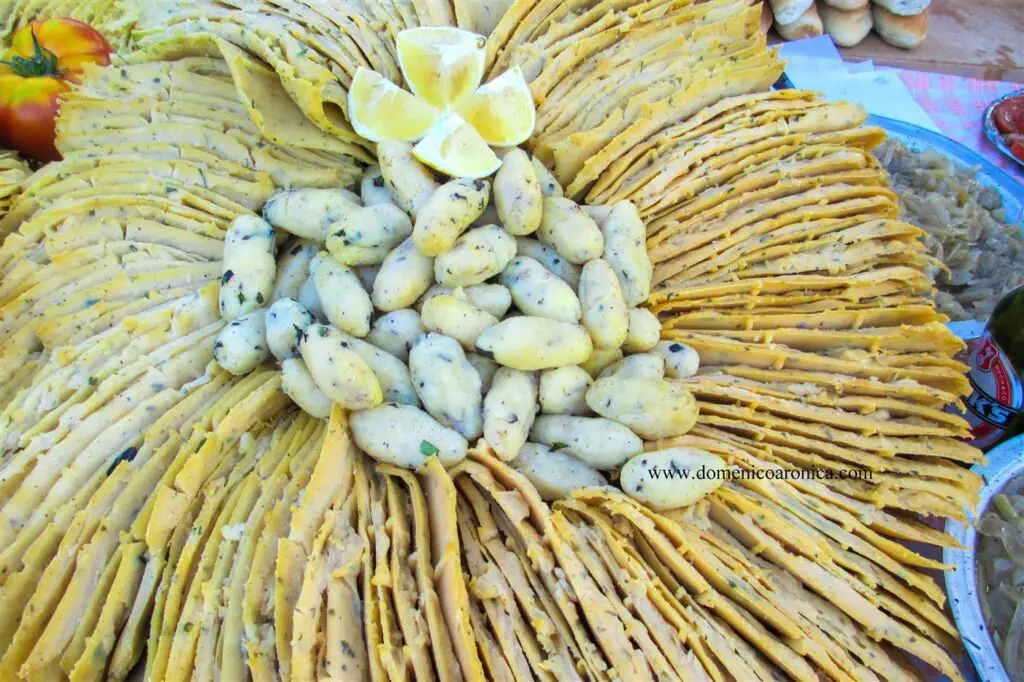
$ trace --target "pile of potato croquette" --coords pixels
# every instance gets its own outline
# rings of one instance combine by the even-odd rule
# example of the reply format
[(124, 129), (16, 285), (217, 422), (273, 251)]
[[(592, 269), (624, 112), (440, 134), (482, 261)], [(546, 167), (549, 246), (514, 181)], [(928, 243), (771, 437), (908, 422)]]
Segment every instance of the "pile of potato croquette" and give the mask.
[[(628, 200), (609, 206), (582, 206), (564, 196), (557, 181), (522, 149), (508, 150), (492, 179), (455, 178), (443, 183), (413, 156), (409, 144), (388, 140), (379, 144), (380, 165), (367, 169), (357, 190), (309, 188), (282, 191), (265, 203), (263, 219), (252, 215), (236, 218), (226, 234), (219, 307), (226, 324), (215, 345), (216, 362), (234, 374), (248, 374), (273, 357), (281, 364), (283, 391), (308, 414), (327, 419), (335, 403), (349, 411), (354, 442), (377, 461), (416, 469), (435, 454), (447, 468), (463, 460), (474, 441), (482, 437), (496, 456), (524, 472), (550, 500), (567, 497), (575, 488), (608, 483), (602, 471), (617, 470), (644, 450), (644, 442), (686, 434), (697, 419), (696, 400), (677, 380), (695, 374), (700, 360), (687, 344), (659, 341), (660, 325), (654, 314), (639, 306), (649, 297), (652, 267), (646, 252), (644, 223)], [(642, 482), (663, 458), (666, 465), (722, 467), (720, 459), (705, 453), (674, 449), (647, 454), (648, 464), (622, 469), (624, 489), (658, 509), (689, 504), (696, 493), (677, 484)]]

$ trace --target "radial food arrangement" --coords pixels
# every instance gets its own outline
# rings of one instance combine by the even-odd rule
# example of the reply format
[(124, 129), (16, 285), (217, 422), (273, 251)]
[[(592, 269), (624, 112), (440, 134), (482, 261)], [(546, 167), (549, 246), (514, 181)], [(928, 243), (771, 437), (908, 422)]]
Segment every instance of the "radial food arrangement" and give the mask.
[(873, 150), (886, 138), (860, 107), (796, 90), (770, 91), (784, 67), (759, 28), (760, 9), (745, 0), (353, 2), (192, 0), (154, 3), (16, 3), (0, 12), (0, 31), (13, 33), (53, 5), (98, 28), (116, 49), (110, 66), (88, 63), (59, 106), (56, 147), (63, 158), (32, 172), (13, 154), (0, 162), (0, 680), (427, 681), (893, 681), (924, 679), (913, 659), (958, 681), (959, 636), (925, 547), (954, 546), (955, 540), (918, 515), (964, 519), (983, 482), (964, 466), (983, 460), (962, 418), (945, 410), (971, 391), (956, 354), (963, 346), (934, 306), (936, 261), (924, 247), (925, 230), (899, 219), (900, 205)]

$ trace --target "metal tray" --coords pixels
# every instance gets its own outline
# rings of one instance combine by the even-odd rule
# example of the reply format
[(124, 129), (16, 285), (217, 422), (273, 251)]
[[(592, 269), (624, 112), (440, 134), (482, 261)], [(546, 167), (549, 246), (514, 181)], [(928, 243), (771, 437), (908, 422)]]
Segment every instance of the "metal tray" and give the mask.
[(991, 638), (982, 613), (979, 595), (975, 554), (978, 534), (974, 526), (976, 518), (988, 510), (993, 497), (1017, 476), (1024, 475), (1024, 434), (1006, 442), (987, 452), (988, 464), (974, 465), (971, 470), (982, 476), (985, 482), (981, 491), (977, 515), (968, 514), (968, 524), (947, 520), (945, 528), (965, 549), (943, 548), (943, 561), (954, 567), (945, 574), (946, 590), (954, 617), (966, 648), (982, 680), (986, 682), (1010, 682)]
[(1017, 223), (1024, 221), (1024, 184), (1009, 173), (978, 153), (955, 141), (938, 133), (905, 122), (871, 114), (865, 123), (884, 128), (891, 137), (899, 140), (910, 149), (919, 152), (933, 146), (960, 166), (977, 169), (976, 177), (983, 186), (990, 187), (998, 192), (1002, 198), (1008, 222)]
[(1004, 141), (1002, 135), (994, 124), (994, 111), (997, 105), (1006, 100), (1015, 97), (1024, 96), (1024, 90), (1019, 90), (1007, 94), (992, 102), (986, 109), (983, 115), (983, 128), (985, 136), (1001, 153), (1023, 168), (1024, 168), (1024, 160), (1018, 158), (1012, 154), (1008, 146)]
[[(1007, 172), (976, 152), (940, 134), (915, 125), (882, 116), (870, 115), (865, 123), (885, 129), (889, 136), (898, 140), (914, 152), (921, 152), (931, 146), (948, 157), (955, 163), (964, 167), (976, 169), (976, 177), (980, 184), (993, 189), (999, 193), (1009, 223), (1024, 224), (1024, 185)], [(984, 326), (984, 319), (948, 323), (948, 327), (961, 338), (970, 339), (979, 336)]]

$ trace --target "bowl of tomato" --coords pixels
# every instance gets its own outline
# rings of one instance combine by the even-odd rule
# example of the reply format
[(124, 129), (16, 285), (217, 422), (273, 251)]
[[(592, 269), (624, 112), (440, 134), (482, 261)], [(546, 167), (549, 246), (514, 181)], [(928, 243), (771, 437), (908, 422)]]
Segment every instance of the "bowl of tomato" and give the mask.
[(1024, 168), (1024, 90), (1019, 90), (1008, 94), (996, 100), (986, 109), (983, 120), (985, 137), (1005, 155), (1012, 159)]

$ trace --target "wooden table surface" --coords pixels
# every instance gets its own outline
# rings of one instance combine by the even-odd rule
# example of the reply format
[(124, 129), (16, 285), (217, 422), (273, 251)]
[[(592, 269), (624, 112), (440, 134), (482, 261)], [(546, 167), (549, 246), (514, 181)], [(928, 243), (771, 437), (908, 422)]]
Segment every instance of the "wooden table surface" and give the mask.
[(873, 33), (860, 44), (852, 48), (840, 49), (845, 59), (856, 61), (870, 59), (878, 64), (916, 70), (944, 72), (984, 79), (1024, 82), (1024, 0), (933, 0), (930, 10), (928, 37), (918, 48), (909, 51), (889, 46)]

